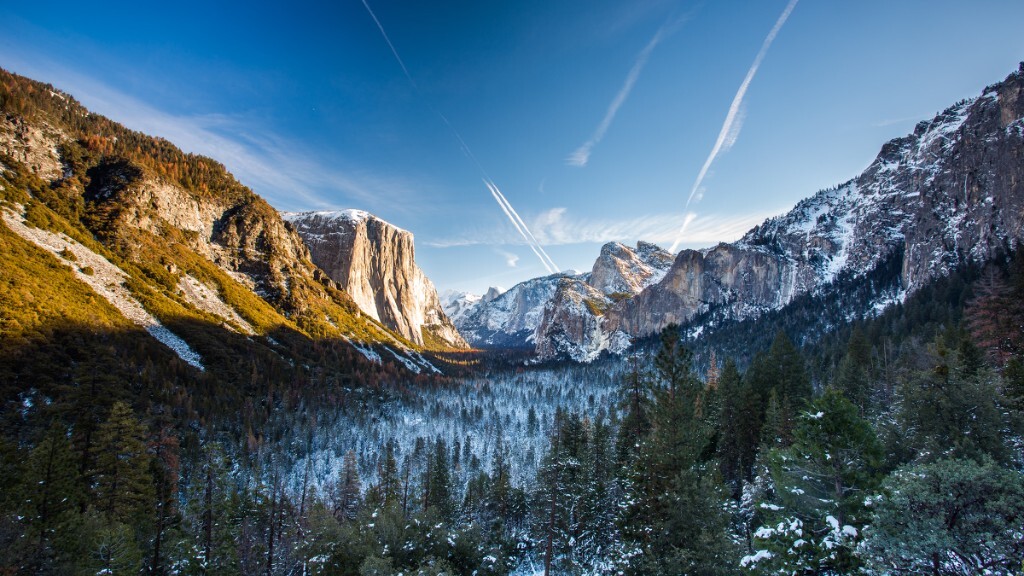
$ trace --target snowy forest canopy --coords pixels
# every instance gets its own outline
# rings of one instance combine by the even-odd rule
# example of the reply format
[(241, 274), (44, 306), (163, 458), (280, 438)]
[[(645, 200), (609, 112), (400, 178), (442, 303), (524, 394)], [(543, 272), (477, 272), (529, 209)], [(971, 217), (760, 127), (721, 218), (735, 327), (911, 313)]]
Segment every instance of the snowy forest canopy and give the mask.
[(780, 330), (769, 347), (741, 359), (720, 358), (671, 329), (633, 356), (585, 365), (557, 363), (532, 368), (494, 359), (476, 364), (458, 378), (331, 383), (326, 372), (318, 387), (258, 384), (238, 405), (215, 390), (168, 388), (159, 366), (147, 365), (132, 385), (97, 369), (110, 359), (94, 358), (62, 389), (35, 372), (36, 383), (5, 404), (0, 452), (0, 566), (15, 574), (735, 574), (897, 574), (1018, 574), (1024, 554), (1024, 476), (1021, 472), (1024, 383), (1020, 331), (1024, 285), (1018, 264), (1011, 271), (950, 277), (879, 317), (839, 331), (828, 341), (798, 347)]

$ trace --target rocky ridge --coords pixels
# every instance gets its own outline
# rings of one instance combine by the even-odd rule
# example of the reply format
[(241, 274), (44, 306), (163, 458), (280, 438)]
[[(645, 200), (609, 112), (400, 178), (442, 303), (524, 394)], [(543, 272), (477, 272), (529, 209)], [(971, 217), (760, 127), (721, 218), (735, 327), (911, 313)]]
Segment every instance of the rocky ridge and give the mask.
[[(669, 324), (687, 324), (699, 317), (744, 320), (784, 307), (799, 295), (833, 290), (866, 279), (874, 270), (895, 264), (899, 275), (863, 309), (847, 311), (849, 319), (871, 315), (962, 265), (998, 257), (1018, 247), (1024, 230), (1024, 63), (1021, 69), (969, 100), (962, 101), (916, 126), (912, 134), (887, 142), (870, 166), (854, 179), (801, 201), (788, 213), (765, 221), (735, 242), (698, 250), (684, 250), (669, 260), (671, 265), (648, 276), (619, 245), (606, 245), (590, 274), (572, 277), (546, 277), (525, 282), (509, 291), (514, 294), (539, 283), (548, 287), (534, 298), (530, 316), (539, 320), (534, 324), (523, 323), (526, 314), (495, 314), (491, 305), (481, 305), (458, 326), (466, 325), (471, 343), (479, 337), (479, 323), (469, 319), (487, 317), (487, 336), (519, 334), (542, 358), (567, 357), (587, 362), (606, 350), (614, 352), (627, 348), (631, 339), (656, 333)], [(641, 243), (633, 253), (637, 256), (653, 245)], [(703, 326), (690, 326), (695, 333)]]
[(199, 356), (181, 353), (197, 342), (163, 336), (176, 326), (204, 338), (222, 328), (236, 334), (253, 345), (272, 349), (280, 356), (288, 353), (271, 333), (351, 344), (354, 352), (380, 365), (382, 358), (417, 372), (438, 370), (414, 349), (414, 342), (360, 311), (349, 295), (311, 261), (310, 253), (296, 231), (268, 203), (241, 184), (218, 163), (208, 158), (184, 153), (165, 140), (134, 132), (86, 110), (70, 96), (52, 87), (0, 70), (0, 175), (4, 180), (0, 195), (7, 214), (22, 213), (25, 226), (16, 225), (6, 216), (7, 228), (51, 253), (49, 244), (37, 241), (43, 231), (66, 239), (62, 249), (86, 261), (83, 243), (110, 266), (90, 265), (97, 277), (124, 278), (113, 282), (115, 299), (96, 287), (92, 287), (125, 315), (121, 302), (138, 303), (129, 318), (196, 367)]
[(461, 311), (454, 321), (471, 344), (482, 347), (533, 347), (544, 356), (565, 353), (576, 360), (585, 361), (593, 358), (590, 348), (578, 347), (579, 342), (603, 341), (599, 349), (623, 347), (623, 339), (607, 340), (602, 329), (604, 311), (618, 301), (631, 297), (662, 278), (672, 263), (671, 254), (655, 245), (640, 241), (634, 249), (614, 241), (605, 245), (590, 272), (582, 274), (560, 273), (520, 283), (504, 293), (496, 294), (494, 289), (475, 302), (466, 298), (452, 301), (449, 307)]
[(697, 251), (683, 250), (664, 279), (635, 298), (609, 309), (606, 329), (634, 336), (650, 335), (670, 323), (684, 323), (711, 309), (733, 319), (747, 319), (787, 305), (796, 295), (828, 289), (838, 278), (860, 279), (890, 258), (902, 259), (897, 291), (883, 296), (867, 310), (850, 310), (852, 318), (869, 314), (888, 303), (899, 301), (926, 283), (969, 262), (978, 262), (1004, 255), (1017, 246), (1024, 233), (1024, 66), (1002, 82), (986, 88), (979, 97), (957, 103), (928, 121), (919, 123), (912, 134), (886, 143), (874, 161), (861, 175), (835, 188), (819, 192), (784, 215), (767, 220), (734, 243)]

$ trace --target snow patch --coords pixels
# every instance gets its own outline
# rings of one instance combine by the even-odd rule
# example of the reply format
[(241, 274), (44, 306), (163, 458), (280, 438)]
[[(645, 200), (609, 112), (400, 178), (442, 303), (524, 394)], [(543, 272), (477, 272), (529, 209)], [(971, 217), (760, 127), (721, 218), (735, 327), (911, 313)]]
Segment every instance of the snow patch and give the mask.
[(221, 298), (219, 293), (189, 274), (184, 274), (178, 283), (178, 288), (189, 303), (202, 310), (219, 317), (229, 322), (228, 327), (235, 331), (240, 331), (248, 336), (256, 333), (255, 329)]
[[(183, 360), (201, 371), (205, 370), (200, 357), (185, 341), (165, 327), (139, 303), (125, 286), (125, 282), (129, 277), (125, 272), (100, 255), (67, 236), (28, 226), (22, 220), (23, 216), (4, 208), (3, 220), (10, 229), (26, 240), (55, 255), (59, 262), (72, 269), (76, 277), (88, 285), (98, 294), (102, 296), (128, 319), (146, 330), (149, 334), (172, 350)], [(75, 256), (75, 262), (63, 258), (60, 253), (66, 250)]]

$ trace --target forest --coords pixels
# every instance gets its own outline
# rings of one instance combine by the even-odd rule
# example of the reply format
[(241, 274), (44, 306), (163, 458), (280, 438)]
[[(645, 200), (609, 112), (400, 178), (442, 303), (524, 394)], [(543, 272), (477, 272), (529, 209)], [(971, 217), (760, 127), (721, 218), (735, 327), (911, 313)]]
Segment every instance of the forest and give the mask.
[[(45, 574), (736, 574), (1020, 574), (1024, 552), (1024, 442), (1024, 369), (1020, 354), (1024, 291), (1021, 260), (947, 278), (880, 316), (848, 326), (829, 343), (799, 347), (780, 330), (767, 348), (745, 358), (718, 358), (674, 327), (664, 331), (650, 352), (591, 365), (553, 364), (532, 368), (493, 359), (464, 378), (361, 386), (356, 378), (339, 397), (301, 394), (292, 402), (275, 401), (257, 430), (227, 426), (237, 415), (212, 408), (204, 423), (147, 399), (142, 388), (99, 410), (94, 402), (61, 402), (24, 392), (4, 405), (5, 436), (0, 449), (0, 564), (5, 572)], [(708, 359), (696, 369), (695, 350)]]

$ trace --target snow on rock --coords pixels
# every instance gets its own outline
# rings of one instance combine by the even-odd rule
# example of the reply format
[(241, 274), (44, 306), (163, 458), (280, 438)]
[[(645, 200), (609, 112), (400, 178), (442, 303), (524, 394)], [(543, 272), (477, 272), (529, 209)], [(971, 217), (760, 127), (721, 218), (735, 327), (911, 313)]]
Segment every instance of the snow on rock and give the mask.
[[(73, 270), (77, 278), (85, 283), (114, 306), (129, 320), (146, 330), (149, 334), (172, 350), (184, 361), (200, 370), (204, 370), (201, 358), (186, 342), (165, 327), (137, 301), (124, 284), (128, 275), (105, 258), (69, 237), (26, 225), (23, 221), (23, 215), (3, 209), (3, 221), (13, 231), (26, 240), (55, 255), (59, 261)], [(60, 255), (65, 250), (75, 255), (75, 261), (71, 262)]]
[(185, 297), (189, 303), (202, 310), (219, 317), (228, 322), (227, 326), (231, 329), (236, 331), (240, 329), (243, 334), (250, 335), (255, 334), (255, 329), (221, 298), (219, 293), (192, 276), (185, 273), (179, 281), (178, 288)]

